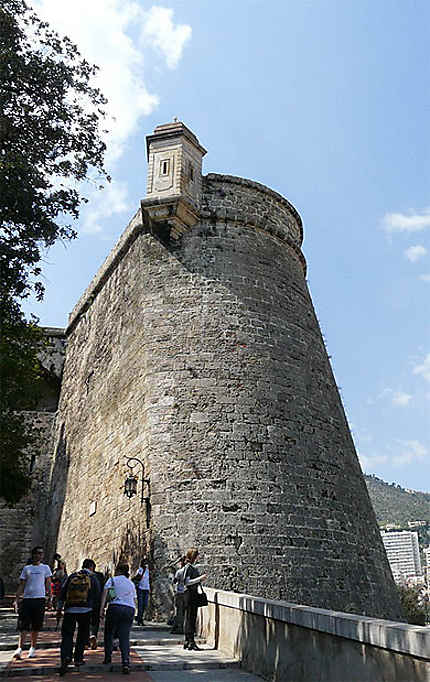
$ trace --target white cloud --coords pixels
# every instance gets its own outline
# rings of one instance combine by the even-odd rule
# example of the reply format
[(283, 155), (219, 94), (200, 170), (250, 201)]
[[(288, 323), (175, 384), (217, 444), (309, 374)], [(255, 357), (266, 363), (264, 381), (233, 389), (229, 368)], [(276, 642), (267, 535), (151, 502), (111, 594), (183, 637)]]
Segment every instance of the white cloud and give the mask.
[(427, 250), (424, 246), (418, 245), (414, 245), (405, 250), (404, 254), (409, 261), (415, 262), (427, 254)]
[(184, 46), (191, 36), (192, 31), (190, 26), (186, 25), (181, 25), (175, 26), (172, 21), (173, 15), (173, 10), (161, 7), (153, 6), (146, 15), (142, 33), (142, 42), (148, 39), (150, 43), (161, 51), (165, 57), (168, 68), (172, 69), (176, 68), (183, 51)]
[[(68, 36), (75, 42), (84, 58), (100, 67), (94, 83), (100, 88), (108, 100), (107, 111), (109, 118), (106, 127), (110, 129), (105, 139), (107, 147), (106, 154), (106, 166), (110, 175), (115, 176), (116, 163), (123, 154), (128, 140), (137, 130), (143, 117), (149, 115), (157, 108), (159, 101), (157, 94), (150, 92), (145, 84), (145, 61), (147, 49), (160, 48), (170, 69), (177, 66), (185, 44), (191, 36), (191, 27), (184, 25), (174, 25), (173, 20), (173, 10), (154, 6), (147, 12), (136, 0), (75, 0), (69, 3), (62, 0), (34, 0), (34, 6), (39, 15), (50, 23), (51, 27), (60, 33)], [(126, 185), (118, 185), (99, 194), (96, 190), (89, 192), (89, 204), (82, 212), (85, 231), (95, 232), (101, 229), (100, 218), (123, 212), (129, 208), (125, 200)], [(145, 35), (149, 36), (145, 42), (141, 37)]]
[(82, 224), (82, 231), (86, 233), (98, 233), (102, 232), (102, 220), (114, 214), (121, 213), (132, 210), (132, 206), (127, 202), (127, 187), (125, 183), (112, 181), (105, 189), (102, 193), (94, 193), (87, 209), (85, 212)]
[(392, 461), (395, 466), (403, 466), (417, 460), (421, 460), (425, 458), (429, 453), (427, 449), (423, 444), (416, 440), (406, 441), (403, 444), (404, 450), (398, 455), (394, 456)]
[(420, 277), (421, 280), (426, 282), (430, 282), (430, 273), (428, 274), (421, 274)]
[(429, 227), (430, 227), (430, 208), (424, 210), (421, 214), (417, 213), (412, 213), (408, 215), (400, 213), (386, 213), (382, 221), (386, 232), (414, 232), (421, 231)]
[(394, 392), (394, 394), (392, 397), (392, 404), (398, 406), (407, 406), (410, 401), (412, 397), (410, 394), (405, 393), (401, 391), (396, 391), (398, 392)]
[(387, 387), (380, 392), (374, 399), (370, 398), (367, 400), (368, 404), (374, 404), (378, 401), (383, 400), (390, 399), (392, 404), (396, 406), (406, 406), (412, 398), (412, 395), (406, 393), (402, 391), (395, 391), (391, 388)]
[(413, 374), (420, 375), (426, 380), (430, 382), (430, 352), (424, 359), (423, 363), (418, 365), (414, 367), (413, 372)]

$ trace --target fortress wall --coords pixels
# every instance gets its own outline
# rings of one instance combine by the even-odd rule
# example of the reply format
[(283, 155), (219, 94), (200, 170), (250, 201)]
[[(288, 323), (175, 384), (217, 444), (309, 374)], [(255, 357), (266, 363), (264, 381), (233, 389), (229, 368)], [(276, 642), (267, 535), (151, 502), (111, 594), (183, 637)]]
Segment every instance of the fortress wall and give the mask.
[[(146, 525), (137, 500), (129, 501), (123, 494), (123, 481), (128, 471), (123, 455), (142, 456), (145, 450), (147, 427), (144, 419), (145, 391), (144, 379), (145, 357), (142, 351), (142, 336), (145, 332), (142, 317), (142, 265), (148, 240), (153, 239), (148, 236), (130, 240), (117, 259), (112, 253), (94, 280), (96, 287), (90, 286), (73, 314), (69, 337), (57, 423), (56, 445), (51, 478), (52, 518), (49, 530), (51, 547), (57, 542), (57, 549), (65, 557), (70, 568), (77, 567), (86, 556), (94, 557), (101, 569), (113, 565), (124, 551), (128, 559), (128, 546), (132, 537), (140, 552), (146, 538)], [(139, 231), (139, 222), (135, 217), (132, 228)]]
[[(154, 345), (147, 357), (153, 369), (147, 376), (148, 395), (154, 395), (154, 406), (147, 413), (152, 425), (148, 453), (151, 462), (156, 561), (191, 543), (201, 547), (212, 585), (296, 602), (382, 615), (400, 615), (400, 610), (375, 519), (303, 274), (303, 260), (293, 247), (300, 241), (300, 224), (295, 224), (292, 210), (283, 221), (283, 202), (276, 212), (276, 198), (254, 188), (254, 183), (230, 181), (227, 176), (210, 176), (204, 187), (202, 224), (184, 236), (174, 253), (193, 278), (180, 274), (171, 290), (170, 331), (166, 327), (166, 308), (159, 308), (159, 319), (153, 318), (147, 324), (162, 325), (167, 331), (164, 346)], [(261, 228), (267, 212), (283, 241)], [(155, 404), (155, 397), (161, 386), (169, 388), (164, 404)], [(261, 227), (248, 227), (258, 215)], [(230, 197), (227, 217), (223, 202)], [(161, 280), (170, 280), (168, 273), (160, 273)], [(246, 221), (246, 206), (250, 206), (250, 219)]]
[[(52, 452), (52, 429), (58, 402), (59, 388), (65, 351), (64, 330), (59, 328), (43, 328), (47, 344), (37, 353), (42, 366), (42, 377), (40, 381), (40, 395), (36, 410), (22, 412), (23, 421), (30, 422), (38, 432), (37, 444), (27, 454), (27, 461), (31, 479), (31, 487), (28, 494), (13, 507), (9, 507), (0, 498), (0, 575), (5, 582), (6, 589), (15, 591), (21, 571), (30, 555), (31, 548), (38, 543), (44, 545), (45, 537), (45, 516), (47, 505), (49, 474)], [(45, 560), (49, 561), (51, 557), (47, 555)]]
[[(190, 545), (198, 544), (211, 586), (317, 606), (395, 618), (400, 616), (400, 608), (378, 530), (304, 278), (301, 223), (289, 202), (259, 184), (236, 178), (210, 175), (203, 181), (202, 222), (176, 242), (162, 243), (135, 224), (134, 238), (109, 258), (109, 268), (104, 267), (73, 314), (57, 426), (58, 435), (52, 480), (52, 500), (61, 521), (57, 545), (72, 569), (89, 553), (103, 568), (121, 555), (136, 563), (147, 539), (145, 509), (135, 497), (129, 503), (121, 489), (126, 472), (123, 455), (143, 457), (150, 482), (152, 512), (150, 541), (154, 568), (154, 603), (159, 612), (169, 612), (169, 580), (161, 568)], [(90, 504), (97, 502), (97, 511), (90, 517)], [(55, 537), (56, 521), (51, 526), (51, 538)]]
[(20, 502), (13, 507), (9, 507), (1, 500), (0, 505), (0, 576), (4, 579), (6, 591), (15, 591), (19, 581), (19, 576), (23, 567), (27, 562), (32, 546), (44, 542), (43, 526), (39, 522), (39, 512), (45, 509), (49, 466), (51, 455), (51, 431), (55, 415), (48, 412), (28, 412), (23, 414), (23, 419), (31, 420), (33, 424), (39, 431), (39, 444), (37, 451), (28, 455), (28, 464), (32, 479), (30, 491)]

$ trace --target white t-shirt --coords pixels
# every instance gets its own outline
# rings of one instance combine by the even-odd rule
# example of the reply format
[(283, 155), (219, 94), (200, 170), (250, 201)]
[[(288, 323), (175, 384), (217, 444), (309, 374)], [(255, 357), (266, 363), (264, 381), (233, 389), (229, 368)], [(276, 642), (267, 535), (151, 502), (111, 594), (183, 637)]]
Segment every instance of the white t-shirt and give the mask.
[(150, 590), (149, 574), (149, 570), (147, 567), (145, 570), (141, 567), (137, 570), (137, 575), (142, 576), (137, 588), (145, 590)]
[(115, 587), (116, 597), (109, 603), (127, 606), (135, 608), (135, 599), (137, 599), (136, 589), (134, 583), (126, 577), (122, 575), (121, 575), (108, 579), (104, 586), (105, 591), (106, 590), (112, 587)]
[(45, 598), (46, 591), (45, 588), (45, 579), (52, 575), (51, 570), (49, 566), (43, 563), (36, 565), (30, 564), (25, 566), (21, 572), (20, 579), (26, 581), (24, 589), (23, 598)]

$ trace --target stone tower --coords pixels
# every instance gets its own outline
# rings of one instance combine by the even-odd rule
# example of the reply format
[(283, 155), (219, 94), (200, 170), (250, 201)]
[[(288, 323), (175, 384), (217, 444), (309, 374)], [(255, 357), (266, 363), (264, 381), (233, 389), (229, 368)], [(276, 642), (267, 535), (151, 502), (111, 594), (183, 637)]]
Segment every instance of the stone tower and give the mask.
[[(392, 618), (400, 617), (400, 607), (374, 515), (305, 280), (301, 218), (288, 200), (259, 183), (229, 175), (200, 174), (204, 148), (182, 122), (159, 126), (148, 138), (148, 194), (132, 221), (71, 314), (51, 480), (50, 535), (71, 568), (90, 553), (102, 568), (123, 557), (135, 565), (146, 548), (153, 565), (153, 598), (156, 609), (169, 608), (169, 574), (163, 569), (188, 546), (199, 546), (210, 586), (316, 606)], [(126, 457), (139, 457), (145, 463), (145, 505), (138, 497), (128, 500), (122, 493)]]

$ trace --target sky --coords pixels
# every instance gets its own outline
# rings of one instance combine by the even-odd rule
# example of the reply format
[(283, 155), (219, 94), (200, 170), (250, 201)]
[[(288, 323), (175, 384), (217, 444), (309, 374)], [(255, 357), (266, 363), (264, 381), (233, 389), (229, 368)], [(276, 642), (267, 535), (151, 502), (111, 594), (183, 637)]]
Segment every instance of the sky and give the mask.
[(308, 265), (308, 282), (363, 470), (407, 488), (430, 491), (430, 244), (429, 149), (430, 79), (428, 45), (430, 6), (427, 0), (289, 0), (169, 0), (159, 4), (138, 0), (34, 0), (33, 7), (57, 30), (75, 41), (84, 57), (100, 66), (98, 83), (109, 100), (110, 132), (107, 138), (107, 165), (114, 181), (103, 192), (93, 190), (76, 226), (80, 237), (67, 245), (58, 244), (45, 254), (43, 268), (46, 295), (41, 305), (29, 300), (25, 311), (37, 314), (42, 325), (65, 327), (68, 315), (145, 196), (146, 176), (145, 136), (176, 116), (192, 129), (208, 152), (203, 171), (226, 173), (256, 180), (278, 191), (292, 202), (302, 216), (305, 236), (303, 249)]

